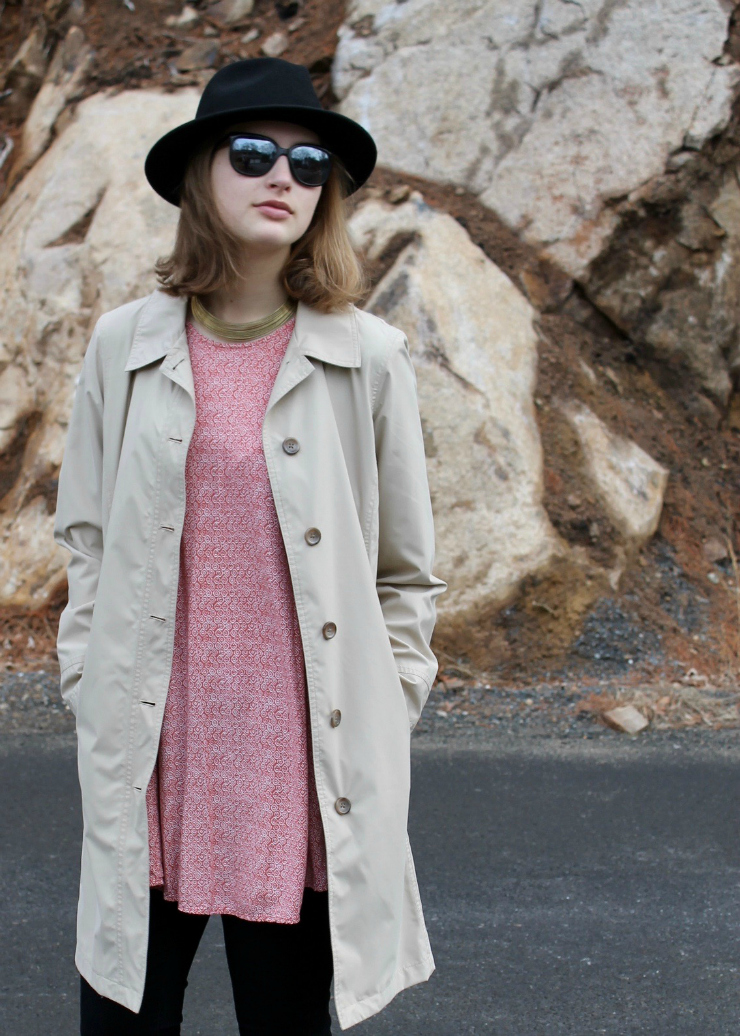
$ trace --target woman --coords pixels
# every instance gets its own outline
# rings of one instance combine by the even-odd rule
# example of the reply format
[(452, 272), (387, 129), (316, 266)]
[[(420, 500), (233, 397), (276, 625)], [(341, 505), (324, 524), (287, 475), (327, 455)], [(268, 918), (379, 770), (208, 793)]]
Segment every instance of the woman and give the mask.
[(77, 384), (59, 482), (54, 538), (69, 551), (69, 600), (59, 620), (61, 692), (76, 716), (84, 825), (76, 961), (81, 977), (82, 1036), (179, 1032), (187, 974), (209, 914), (221, 914), (240, 1033), (309, 1036), (330, 1032), (330, 983), (342, 1029), (376, 1013), (401, 989), (427, 978), (434, 968), (406, 833), (410, 737), (438, 668), (429, 646), (442, 580), (433, 575), (434, 537), (414, 374), (404, 333), (358, 307), (363, 280), (347, 235), (342, 199), (367, 181), (377, 157), (372, 137), (355, 122), (321, 107), (306, 69), (279, 59), (259, 58), (230, 64), (210, 79), (193, 120), (169, 132), (149, 151), (144, 170), (154, 190), (181, 209), (174, 252), (158, 264), (160, 288), (99, 318)]

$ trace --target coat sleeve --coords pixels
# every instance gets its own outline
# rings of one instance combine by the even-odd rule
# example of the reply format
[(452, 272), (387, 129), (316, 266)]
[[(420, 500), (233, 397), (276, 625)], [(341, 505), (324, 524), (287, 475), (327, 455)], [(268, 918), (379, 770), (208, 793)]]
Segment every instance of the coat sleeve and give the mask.
[(378, 479), (379, 535), (376, 587), (406, 700), (411, 730), (416, 725), (437, 672), (438, 662), (429, 645), (436, 620), (436, 597), (447, 589), (447, 583), (433, 574), (435, 551), (433, 519), (417, 393), (417, 384), (406, 335), (395, 328), (396, 334), (390, 348), (388, 362), (380, 377), (373, 405)]
[(68, 601), (60, 615), (57, 640), (57, 651), (60, 667), (60, 690), (62, 697), (75, 715), (77, 711), (78, 685), (82, 674), (97, 589), (103, 550), (102, 509), (102, 476), (104, 380), (96, 326), (85, 354), (76, 386), (58, 482), (58, 491), (53, 533), (55, 541), (71, 552), (67, 567)]

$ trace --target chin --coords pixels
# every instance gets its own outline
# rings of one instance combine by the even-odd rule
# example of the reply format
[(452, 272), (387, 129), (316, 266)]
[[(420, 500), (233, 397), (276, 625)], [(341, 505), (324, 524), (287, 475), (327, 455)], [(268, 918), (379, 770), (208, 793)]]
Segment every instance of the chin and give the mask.
[(255, 234), (239, 233), (239, 235), (246, 247), (258, 250), (268, 250), (287, 247), (286, 246), (292, 244), (293, 234), (274, 233), (259, 233)]

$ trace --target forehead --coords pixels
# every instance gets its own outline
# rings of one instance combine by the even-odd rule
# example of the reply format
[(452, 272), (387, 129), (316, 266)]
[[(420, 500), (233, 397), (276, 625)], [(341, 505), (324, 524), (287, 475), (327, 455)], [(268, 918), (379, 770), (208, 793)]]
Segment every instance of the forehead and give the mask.
[(273, 138), (282, 146), (288, 146), (293, 143), (299, 142), (321, 144), (320, 137), (314, 131), (301, 125), (284, 121), (270, 120), (241, 120), (229, 126), (227, 132), (239, 132), (248, 131), (258, 133)]

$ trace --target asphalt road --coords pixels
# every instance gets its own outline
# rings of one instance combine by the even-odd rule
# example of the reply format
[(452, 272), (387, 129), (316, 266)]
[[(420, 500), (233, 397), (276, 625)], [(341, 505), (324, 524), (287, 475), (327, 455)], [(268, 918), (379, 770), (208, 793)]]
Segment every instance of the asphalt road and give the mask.
[[(498, 739), (488, 733), (466, 739), (419, 738), (415, 741), (411, 837), (437, 969), (429, 982), (403, 992), (381, 1014), (351, 1030), (361, 1036), (399, 1036), (648, 1034), (655, 1036), (733, 1036), (740, 1031), (740, 740), (695, 745), (686, 737), (631, 743), (615, 735), (596, 744), (561, 744), (554, 740)], [(72, 959), (80, 826), (73, 745), (69, 737), (30, 735), (0, 738), (0, 922), (0, 1033), (16, 1036), (75, 1036), (78, 980)], [(192, 971), (183, 1036), (237, 1036), (219, 922), (210, 921)]]

